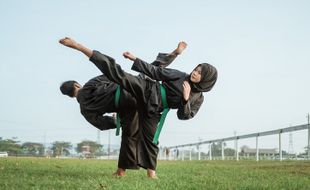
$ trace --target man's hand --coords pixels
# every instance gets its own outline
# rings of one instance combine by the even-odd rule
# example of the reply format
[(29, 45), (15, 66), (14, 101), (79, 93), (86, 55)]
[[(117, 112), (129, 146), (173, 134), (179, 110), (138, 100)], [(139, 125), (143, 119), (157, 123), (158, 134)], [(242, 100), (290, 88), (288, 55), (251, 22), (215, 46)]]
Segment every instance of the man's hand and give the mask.
[(113, 113), (112, 116), (114, 120), (114, 121), (116, 125), (117, 119), (117, 113)]
[(132, 61), (135, 61), (136, 59), (136, 57), (132, 54), (129, 52), (124, 52), (123, 54), (124, 58), (128, 59)]
[(188, 101), (190, 94), (191, 90), (190, 83), (189, 85), (188, 81), (184, 81), (183, 84), (183, 97), (185, 101)]

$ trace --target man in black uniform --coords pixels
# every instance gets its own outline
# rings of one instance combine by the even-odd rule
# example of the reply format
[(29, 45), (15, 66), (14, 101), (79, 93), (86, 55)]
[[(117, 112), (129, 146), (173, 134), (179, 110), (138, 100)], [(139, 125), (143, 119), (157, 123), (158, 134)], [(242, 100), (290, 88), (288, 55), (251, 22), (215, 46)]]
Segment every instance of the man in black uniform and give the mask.
[[(116, 127), (114, 118), (107, 116), (103, 116), (104, 113), (117, 112), (120, 114), (122, 129), (122, 139), (117, 172), (115, 174), (119, 176), (123, 176), (126, 169), (136, 169), (140, 166), (146, 169), (149, 177), (154, 178), (156, 177), (154, 167), (149, 167), (144, 158), (148, 158), (148, 154), (151, 150), (145, 148), (146, 144), (140, 144), (141, 140), (141, 136), (145, 135), (143, 129), (139, 127), (137, 108), (136, 101), (129, 93), (122, 89), (121, 88), (120, 101), (118, 106), (115, 105), (115, 96), (118, 86), (118, 85), (112, 82), (106, 77), (106, 76), (102, 75), (92, 79), (86, 83), (83, 87), (75, 81), (68, 81), (63, 83), (60, 88), (62, 93), (71, 97), (76, 97), (80, 105), (81, 112), (87, 121), (99, 129), (102, 130), (112, 129)], [(156, 60), (151, 64), (163, 67), (168, 66), (186, 47), (186, 43), (180, 42), (176, 50), (169, 54), (159, 54)], [(79, 44), (75, 43), (72, 39), (67, 38), (60, 40), (60, 43), (69, 47), (76, 49), (78, 49)], [(92, 57), (92, 51), (80, 45), (79, 49), (81, 49), (84, 54), (90, 58)], [(155, 82), (140, 75), (141, 76), (137, 76), (143, 80), (148, 80), (152, 83)], [(96, 66), (100, 69), (101, 67), (99, 62)]]
[(112, 82), (104, 75), (100, 75), (88, 81), (83, 87), (77, 81), (66, 81), (59, 87), (62, 93), (71, 97), (75, 97), (80, 105), (80, 109), (81, 113), (87, 121), (100, 130), (116, 129), (116, 118), (111, 116), (104, 116), (105, 113), (109, 113), (116, 112), (120, 114), (122, 130), (122, 137), (120, 153), (118, 163), (118, 169), (114, 175), (123, 176), (126, 169), (138, 169), (139, 167), (137, 161), (137, 150), (138, 120), (138, 114), (136, 110), (136, 101), (126, 90), (120, 90), (120, 95), (119, 106), (115, 106), (115, 96), (118, 86), (118, 85)]

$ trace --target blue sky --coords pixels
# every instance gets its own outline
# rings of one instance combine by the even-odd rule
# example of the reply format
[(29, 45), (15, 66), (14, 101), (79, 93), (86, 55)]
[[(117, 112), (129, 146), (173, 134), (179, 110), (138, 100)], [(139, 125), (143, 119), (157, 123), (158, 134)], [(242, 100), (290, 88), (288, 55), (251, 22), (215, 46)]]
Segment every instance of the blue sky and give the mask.
[[(131, 63), (120, 56), (125, 51), (130, 51), (146, 61), (152, 61), (158, 52), (172, 51), (180, 40), (188, 42), (188, 49), (170, 66), (189, 73), (196, 64), (203, 62), (208, 62), (216, 66), (219, 72), (219, 79), (214, 89), (205, 95), (205, 101), (194, 119), (187, 121), (179, 121), (174, 111), (170, 111), (160, 138), (161, 146), (197, 142), (199, 137), (204, 140), (232, 136), (234, 131), (241, 135), (249, 133), (282, 128), (306, 123), (306, 115), (310, 110), (309, 72), (310, 68), (310, 24), (309, 1), (282, 1), (278, 0), (244, 1), (221, 1), (199, 0), (193, 2), (185, 1), (109, 1), (32, 1), (0, 0), (0, 22), (1, 26), (0, 45), (1, 56), (0, 69), (1, 90), (0, 97), (0, 137), (8, 138), (15, 137), (22, 141), (52, 142), (58, 140), (77, 142), (83, 139), (97, 139), (97, 130), (85, 121), (80, 114), (77, 102), (62, 95), (59, 91), (59, 85), (65, 80), (74, 79), (82, 83), (101, 73), (81, 54), (59, 45), (57, 41), (62, 37), (69, 36), (74, 38), (92, 49), (98, 50), (115, 58), (125, 70), (130, 72)], [(300, 147), (306, 146), (306, 131), (294, 135), (294, 143)], [(101, 142), (106, 144), (108, 131), (101, 133)], [(262, 141), (262, 146), (268, 146), (275, 139)], [(118, 144), (121, 138), (112, 136), (112, 142)], [(288, 137), (283, 141), (288, 144)]]

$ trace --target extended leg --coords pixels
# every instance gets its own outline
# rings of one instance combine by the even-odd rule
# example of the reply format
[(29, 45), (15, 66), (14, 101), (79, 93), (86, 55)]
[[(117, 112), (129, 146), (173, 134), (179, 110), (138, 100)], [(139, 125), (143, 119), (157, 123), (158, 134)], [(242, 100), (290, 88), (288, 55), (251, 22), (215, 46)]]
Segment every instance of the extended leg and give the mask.
[(64, 38), (60, 40), (59, 39), (59, 43), (60, 43), (65, 46), (69, 47), (73, 49), (75, 49), (82, 52), (83, 53), (89, 58), (92, 56), (93, 51), (90, 49), (86, 47), (81, 44), (78, 43), (74, 40), (70, 38), (66, 37)]
[(121, 85), (121, 87), (125, 89), (129, 92), (136, 98), (143, 101), (144, 102), (146, 102), (144, 94), (144, 87), (145, 83), (143, 82), (141, 78), (132, 75), (122, 70), (120, 66), (116, 64), (114, 59), (108, 56), (104, 55), (97, 51), (93, 51), (72, 39), (67, 37), (60, 40), (59, 41), (62, 45), (75, 49), (81, 52), (87, 56), (92, 61), (111, 81)]
[(110, 80), (118, 84), (124, 89), (130, 93), (138, 100), (137, 103), (142, 107), (144, 107), (148, 100), (146, 98), (145, 91), (146, 85), (146, 81), (144, 80), (140, 77), (132, 75), (124, 71), (120, 66), (121, 65), (116, 64), (114, 59), (97, 51), (93, 50), (93, 54), (90, 58), (90, 61), (94, 63), (108, 78)]

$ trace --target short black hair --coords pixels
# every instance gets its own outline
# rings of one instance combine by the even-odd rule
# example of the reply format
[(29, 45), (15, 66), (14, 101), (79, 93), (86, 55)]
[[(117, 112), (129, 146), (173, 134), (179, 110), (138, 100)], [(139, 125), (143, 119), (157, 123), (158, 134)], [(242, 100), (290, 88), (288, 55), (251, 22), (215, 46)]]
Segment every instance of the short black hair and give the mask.
[(60, 87), (60, 92), (61, 90), (62, 94), (67, 95), (70, 97), (74, 97), (74, 84), (78, 84), (79, 83), (73, 80), (68, 80), (70, 81), (66, 81), (62, 83)]

